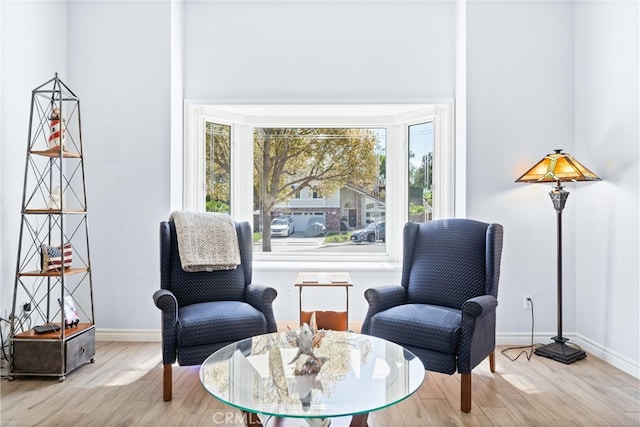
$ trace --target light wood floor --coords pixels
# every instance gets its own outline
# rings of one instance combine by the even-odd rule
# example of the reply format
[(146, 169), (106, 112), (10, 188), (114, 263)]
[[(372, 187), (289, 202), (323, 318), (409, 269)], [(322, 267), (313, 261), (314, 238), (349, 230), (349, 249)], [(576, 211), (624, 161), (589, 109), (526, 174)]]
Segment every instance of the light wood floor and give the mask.
[[(534, 355), (529, 362), (523, 355), (515, 363), (496, 351), (496, 373), (490, 373), (487, 360), (473, 371), (473, 406), (470, 415), (459, 412), (459, 376), (428, 373), (424, 383), (417, 393), (399, 404), (369, 415), (369, 427), (488, 425), (501, 426), (640, 426), (640, 381), (610, 366), (592, 355), (569, 366)], [(174, 367), (174, 395), (171, 402), (162, 401), (161, 347), (159, 343), (97, 342), (96, 363), (84, 365), (68, 375), (64, 382), (58, 382), (57, 378), (20, 377), (13, 381), (1, 380), (1, 426), (217, 426), (230, 427), (243, 425), (237, 411), (219, 402), (204, 391), (199, 382), (198, 367)], [(516, 356), (515, 350), (507, 354)]]

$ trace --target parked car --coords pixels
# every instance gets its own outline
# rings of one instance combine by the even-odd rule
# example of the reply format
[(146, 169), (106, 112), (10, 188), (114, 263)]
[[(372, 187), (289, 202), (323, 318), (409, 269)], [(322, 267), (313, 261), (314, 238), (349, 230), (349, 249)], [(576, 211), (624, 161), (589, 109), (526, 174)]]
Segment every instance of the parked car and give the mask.
[(311, 215), (307, 216), (306, 215), (307, 223), (304, 233), (305, 237), (315, 237), (326, 236), (327, 232), (325, 222), (325, 217), (322, 215)]
[(384, 220), (379, 222), (373, 222), (368, 224), (366, 228), (355, 230), (351, 233), (351, 241), (356, 243), (367, 242), (373, 243), (377, 240), (385, 241), (385, 224)]
[(287, 237), (295, 232), (295, 228), (293, 223), (293, 219), (289, 217), (277, 217), (272, 220), (271, 227), (271, 236), (278, 236)]
[(326, 231), (326, 226), (322, 222), (318, 221), (310, 221), (307, 226), (305, 233), (305, 237), (315, 237), (326, 236), (327, 232)]

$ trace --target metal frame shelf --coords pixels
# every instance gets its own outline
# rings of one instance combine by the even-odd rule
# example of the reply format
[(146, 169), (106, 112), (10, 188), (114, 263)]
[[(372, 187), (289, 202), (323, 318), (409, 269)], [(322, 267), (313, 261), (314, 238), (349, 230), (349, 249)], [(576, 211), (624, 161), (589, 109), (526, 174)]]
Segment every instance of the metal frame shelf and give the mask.
[[(89, 246), (86, 188), (79, 99), (58, 77), (57, 72), (55, 77), (33, 90), (30, 114), (16, 270), (11, 317), (9, 379), (22, 375), (57, 376), (61, 382), (69, 372), (84, 364), (95, 361), (95, 333), (93, 291)], [(51, 251), (58, 257), (56, 267), (46, 271), (44, 257)], [(51, 328), (50, 332), (36, 332), (35, 326)], [(63, 255), (71, 250), (70, 260)]]

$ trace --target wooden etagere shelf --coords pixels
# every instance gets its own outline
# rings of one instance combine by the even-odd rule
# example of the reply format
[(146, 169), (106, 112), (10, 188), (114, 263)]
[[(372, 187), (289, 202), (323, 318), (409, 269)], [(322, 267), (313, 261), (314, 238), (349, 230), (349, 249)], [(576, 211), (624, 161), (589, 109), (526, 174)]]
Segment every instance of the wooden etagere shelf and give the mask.
[[(9, 379), (30, 375), (58, 377), (61, 382), (70, 371), (95, 360), (95, 332), (92, 277), (91, 272), (83, 148), (81, 136), (80, 100), (55, 74), (54, 78), (33, 90), (30, 115), (24, 180), (20, 230), (11, 319)], [(47, 332), (54, 325), (57, 330)], [(36, 327), (46, 329), (36, 331)]]
[[(32, 329), (27, 330), (16, 335), (16, 338), (35, 340), (58, 340), (62, 339), (63, 335), (67, 338), (71, 338), (76, 335), (81, 334), (87, 330), (95, 326), (91, 323), (80, 323), (76, 326), (72, 327), (62, 328), (57, 331), (42, 333), (37, 333)], [(61, 326), (59, 323), (52, 323), (51, 325)]]
[(76, 274), (86, 273), (89, 272), (89, 269), (85, 267), (81, 268), (71, 268), (71, 267), (64, 270), (54, 270), (45, 272), (39, 271), (18, 272), (19, 276), (44, 277), (57, 277), (68, 276)]
[(82, 158), (81, 154), (77, 153), (68, 152), (63, 150), (62, 152), (57, 149), (50, 149), (48, 150), (37, 150), (31, 151), (31, 155), (40, 155), (52, 158), (62, 157), (63, 158)]
[(25, 209), (24, 214), (35, 214), (33, 215), (39, 214), (44, 215), (77, 214), (86, 214), (86, 211), (77, 209), (75, 210), (71, 209), (67, 209), (63, 210), (57, 209), (42, 208), (38, 209)]

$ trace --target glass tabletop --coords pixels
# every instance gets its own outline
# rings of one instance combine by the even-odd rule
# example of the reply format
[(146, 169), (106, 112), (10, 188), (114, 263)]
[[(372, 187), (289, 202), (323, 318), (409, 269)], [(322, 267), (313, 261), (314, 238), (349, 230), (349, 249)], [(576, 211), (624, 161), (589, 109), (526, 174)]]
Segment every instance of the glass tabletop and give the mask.
[(347, 332), (321, 331), (314, 336), (314, 348), (305, 352), (308, 346), (298, 340), (299, 330), (262, 335), (246, 339), (220, 349), (204, 361), (200, 369), (200, 381), (207, 391), (222, 402), (248, 412), (280, 417), (307, 418), (330, 418), (367, 413), (395, 404), (411, 395), (420, 387), (424, 379), (425, 368), (422, 363), (414, 354), (398, 345), (379, 338)]

